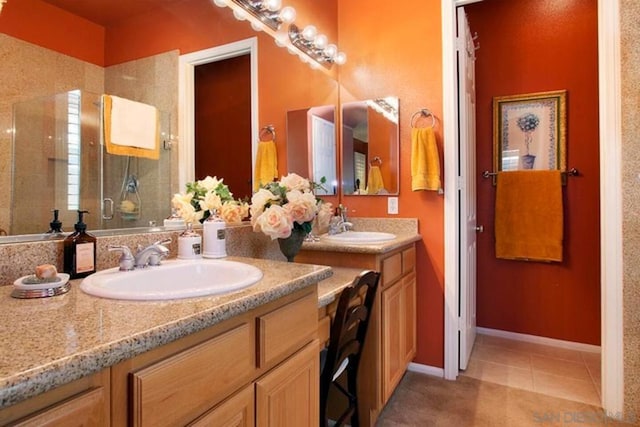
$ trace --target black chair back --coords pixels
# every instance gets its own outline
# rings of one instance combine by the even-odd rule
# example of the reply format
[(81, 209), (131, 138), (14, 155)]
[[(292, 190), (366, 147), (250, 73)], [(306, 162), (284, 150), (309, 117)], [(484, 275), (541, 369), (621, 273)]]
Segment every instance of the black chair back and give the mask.
[[(348, 405), (335, 422), (335, 426), (342, 426), (349, 420), (352, 427), (359, 427), (357, 392), (357, 373), (380, 276), (380, 272), (364, 271), (354, 279), (351, 285), (344, 289), (341, 293), (333, 322), (331, 326), (329, 343), (320, 377), (320, 427), (328, 427), (328, 398), (330, 389), (334, 388), (346, 397)], [(345, 374), (346, 378), (341, 380)]]

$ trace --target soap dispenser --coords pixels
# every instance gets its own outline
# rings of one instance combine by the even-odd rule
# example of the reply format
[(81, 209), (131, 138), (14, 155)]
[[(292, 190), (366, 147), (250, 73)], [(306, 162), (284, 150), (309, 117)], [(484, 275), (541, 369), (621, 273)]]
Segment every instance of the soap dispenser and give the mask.
[(96, 237), (86, 232), (87, 227), (83, 220), (83, 215), (89, 211), (78, 210), (78, 221), (75, 225), (75, 231), (64, 239), (64, 272), (69, 274), (71, 279), (86, 277), (96, 271)]
[(204, 246), (202, 256), (206, 258), (222, 258), (227, 256), (226, 249), (226, 240), (225, 236), (226, 224), (224, 220), (218, 215), (218, 210), (214, 208), (213, 212), (203, 224), (203, 244)]
[(53, 209), (52, 212), (54, 213), (54, 217), (52, 221), (51, 223), (50, 221), (50, 228), (48, 232), (47, 230), (47, 234), (57, 234), (62, 233), (62, 224), (59, 220), (59, 210), (57, 209)]

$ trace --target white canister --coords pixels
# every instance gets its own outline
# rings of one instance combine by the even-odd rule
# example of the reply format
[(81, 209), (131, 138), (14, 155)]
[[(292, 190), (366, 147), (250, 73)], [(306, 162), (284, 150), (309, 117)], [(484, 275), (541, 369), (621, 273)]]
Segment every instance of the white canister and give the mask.
[(192, 223), (187, 223), (187, 228), (178, 238), (178, 254), (177, 258), (182, 259), (196, 259), (201, 258), (202, 239), (200, 235), (192, 230)]
[(227, 256), (226, 249), (226, 225), (224, 220), (218, 216), (216, 210), (203, 224), (203, 257), (208, 258), (222, 258)]

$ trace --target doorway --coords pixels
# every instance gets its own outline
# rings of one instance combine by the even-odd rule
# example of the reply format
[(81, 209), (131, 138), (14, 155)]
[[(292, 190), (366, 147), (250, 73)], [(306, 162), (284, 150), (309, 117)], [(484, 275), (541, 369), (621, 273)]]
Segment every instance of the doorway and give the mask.
[[(621, 264), (607, 255), (606, 248), (615, 246), (620, 237), (620, 224), (613, 219), (607, 220), (608, 216), (614, 217), (620, 206), (619, 198), (605, 190), (600, 197), (600, 210), (605, 223), (612, 227), (602, 226), (601, 247), (602, 283), (607, 283), (602, 288), (602, 316), (603, 390), (602, 405), (610, 413), (622, 410), (622, 365), (621, 318), (617, 313), (623, 309), (618, 295), (621, 291)], [(607, 175), (618, 168), (619, 164), (608, 162), (615, 159), (616, 144), (610, 144), (610, 140), (602, 135), (613, 135), (614, 141), (619, 142), (620, 132), (616, 124), (616, 97), (620, 96), (619, 86), (614, 85), (620, 80), (616, 73), (616, 53), (619, 43), (615, 37), (617, 25), (618, 7), (616, 2), (599, 1), (598, 14), (598, 42), (600, 95), (599, 140), (602, 161), (599, 166), (601, 173), (600, 188), (618, 188), (615, 180), (617, 172), (611, 176)], [(458, 303), (457, 286), (459, 271), (458, 256), (459, 236), (456, 225), (458, 221), (455, 191), (458, 177), (453, 172), (459, 159), (451, 143), (445, 150), (445, 269), (445, 358), (444, 377), (450, 379), (456, 379), (458, 364), (458, 322), (456, 307)], [(472, 1), (442, 0), (443, 20), (443, 44), (445, 140), (455, 140), (458, 131), (456, 126), (457, 108), (454, 81), (455, 10), (457, 5), (467, 4)], [(612, 90), (605, 91), (605, 87)]]
[[(247, 39), (212, 48), (181, 55), (179, 61), (179, 129), (180, 135), (178, 171), (180, 188), (185, 188), (188, 182), (193, 182), (196, 178), (196, 128), (195, 124), (196, 118), (195, 79), (196, 67), (246, 55), (248, 55), (250, 74), (250, 160), (245, 161), (251, 169), (251, 177), (254, 169), (255, 159), (257, 151), (258, 132), (258, 76), (257, 37)], [(229, 149), (222, 150), (223, 158), (229, 159)], [(224, 178), (222, 173), (213, 170), (212, 174), (218, 174), (218, 178)], [(240, 197), (238, 192), (234, 197)], [(220, 141), (223, 145), (226, 141)], [(226, 162), (230, 164), (235, 162)]]
[(202, 179), (207, 176), (216, 176), (224, 179), (225, 184), (229, 186), (235, 198), (249, 199), (252, 194), (251, 129), (251, 88), (250, 55), (246, 54), (195, 66), (194, 94), (195, 100), (195, 179)]

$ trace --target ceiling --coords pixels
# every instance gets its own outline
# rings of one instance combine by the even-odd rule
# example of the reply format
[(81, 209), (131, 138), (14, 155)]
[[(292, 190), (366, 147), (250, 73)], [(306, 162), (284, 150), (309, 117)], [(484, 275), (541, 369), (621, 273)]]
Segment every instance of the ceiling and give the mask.
[(184, 0), (89, 0), (85, 1), (71, 0), (42, 0), (45, 2), (91, 21), (102, 26), (108, 26), (133, 16), (146, 13), (152, 9), (164, 6), (171, 3), (177, 3)]

